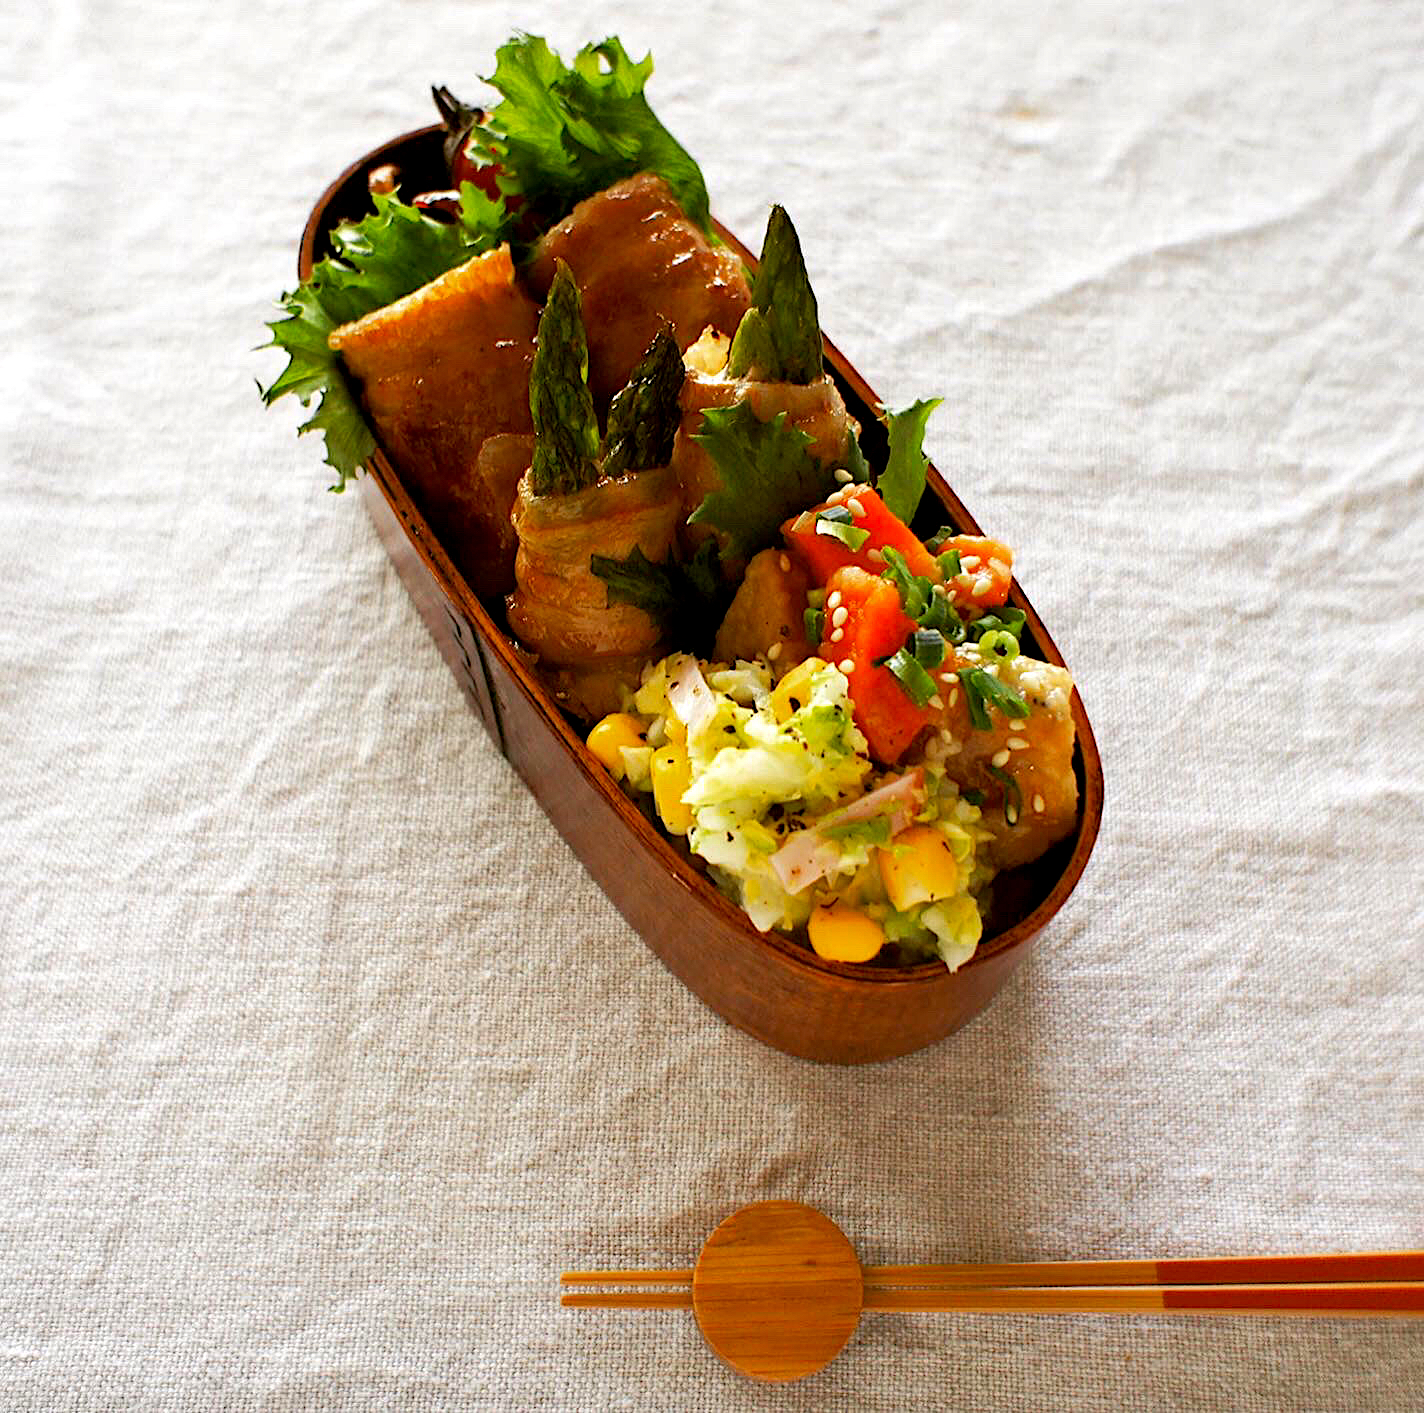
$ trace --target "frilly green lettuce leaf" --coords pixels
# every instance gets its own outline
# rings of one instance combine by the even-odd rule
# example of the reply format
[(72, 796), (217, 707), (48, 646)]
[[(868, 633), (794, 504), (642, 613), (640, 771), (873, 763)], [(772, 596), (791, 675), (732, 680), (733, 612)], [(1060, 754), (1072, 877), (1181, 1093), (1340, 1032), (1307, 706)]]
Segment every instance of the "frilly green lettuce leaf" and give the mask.
[(495, 202), (468, 182), (461, 188), (461, 215), (454, 224), (435, 221), (393, 195), (373, 194), (376, 210), (361, 222), (340, 224), (330, 235), (334, 254), (316, 263), (310, 278), (278, 302), (287, 315), (269, 324), (272, 336), (266, 347), (279, 347), (289, 356), (285, 369), (261, 393), (265, 405), (291, 394), (307, 407), (315, 395), (321, 399), (315, 414), (298, 429), (323, 433), (327, 462), (339, 475), (331, 490), (341, 491), (376, 447), (350, 381), (326, 339), (334, 329), (403, 297), (454, 267), (500, 243), (509, 222), (502, 200)]

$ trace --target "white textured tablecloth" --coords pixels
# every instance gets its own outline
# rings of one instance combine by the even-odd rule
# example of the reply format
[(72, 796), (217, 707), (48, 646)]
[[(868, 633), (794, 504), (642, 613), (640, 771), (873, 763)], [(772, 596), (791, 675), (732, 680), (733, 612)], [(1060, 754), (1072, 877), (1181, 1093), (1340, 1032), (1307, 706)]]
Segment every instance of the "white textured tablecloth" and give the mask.
[[(1424, 1247), (1424, 250), (1424, 11), (1415, 3), (753, 5), (706, 7), (329, 3), (226, 6), (51, 0), (7, 17), (0, 55), (0, 287), (8, 326), (0, 347), (0, 705), (0, 1407), (7, 1409), (1387, 1409), (1424, 1407), (1424, 1327), (1404, 1323), (868, 1316), (845, 1355), (815, 1381), (781, 1391), (744, 1383), (707, 1353), (688, 1315), (563, 1312), (555, 1273), (591, 1264), (686, 1264), (719, 1219), (748, 1200), (785, 1196), (823, 1207), (873, 1262)], [(613, 30), (658, 59), (653, 104), (703, 163), (716, 211), (755, 246), (773, 199), (797, 220), (828, 332), (888, 401), (943, 393), (929, 445), (981, 523), (1017, 547), (1019, 575), (1076, 673), (1103, 752), (1108, 801), (1099, 846), (1074, 897), (989, 1013), (931, 1052), (855, 1072), (784, 1058), (724, 1025), (664, 971), (597, 890), (465, 708), (354, 497), (328, 497), (317, 444), (295, 441), (296, 405), (264, 414), (252, 386), (282, 364), (258, 345), (314, 197), (351, 158), (429, 117), (432, 80), (469, 94), (516, 23), (564, 50)]]

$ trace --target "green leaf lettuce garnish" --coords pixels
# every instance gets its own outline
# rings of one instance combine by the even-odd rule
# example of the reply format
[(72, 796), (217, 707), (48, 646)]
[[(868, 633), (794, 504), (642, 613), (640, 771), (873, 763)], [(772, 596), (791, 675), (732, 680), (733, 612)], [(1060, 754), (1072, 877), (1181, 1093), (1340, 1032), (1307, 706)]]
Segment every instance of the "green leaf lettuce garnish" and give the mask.
[(776, 540), (781, 523), (806, 507), (825, 499), (836, 486), (832, 472), (809, 455), (812, 438), (788, 422), (784, 411), (768, 422), (761, 422), (746, 402), (723, 408), (709, 408), (704, 414), (702, 429), (692, 437), (707, 451), (718, 468), (722, 486), (708, 494), (689, 518), (689, 523), (712, 525), (726, 537), (726, 556), (748, 558)]
[(900, 412), (886, 412), (885, 419), (889, 442), (887, 464), (875, 487), (887, 508), (907, 525), (911, 523), (925, 488), (928, 460), (923, 451), (923, 439), (929, 415), (941, 404), (942, 399), (921, 399)]
[(315, 413), (299, 430), (324, 433), (327, 461), (340, 477), (331, 490), (340, 491), (375, 449), (375, 440), (364, 418), (356, 392), (327, 340), (332, 330), (396, 301), (465, 261), (499, 244), (507, 220), (503, 206), (467, 182), (462, 186), (460, 218), (452, 224), (435, 221), (393, 195), (372, 194), (376, 210), (360, 222), (340, 224), (330, 235), (334, 254), (316, 263), (309, 279), (278, 302), (287, 314), (269, 325), (273, 337), (264, 347), (279, 347), (289, 356), (285, 369), (261, 394), (266, 405), (291, 394), (307, 407), (315, 395), (322, 399)]
[(644, 610), (662, 629), (669, 640), (700, 649), (710, 644), (723, 615), (730, 589), (722, 584), (717, 565), (718, 552), (715, 541), (705, 540), (689, 562), (680, 562), (672, 558), (660, 563), (650, 561), (636, 545), (625, 560), (594, 554), (590, 560), (591, 571), (605, 583), (608, 602), (624, 601)]
[(711, 223), (706, 187), (697, 164), (655, 116), (642, 92), (654, 68), (651, 55), (633, 62), (616, 36), (582, 47), (569, 67), (539, 36), (517, 35), (497, 50), (495, 72), (487, 80), (503, 97), (482, 126), (474, 130), (471, 143), (477, 161), (498, 164), (500, 190), (524, 195), (544, 225), (556, 222), (581, 200), (638, 171), (654, 171), (669, 184), (685, 214), (710, 235)]

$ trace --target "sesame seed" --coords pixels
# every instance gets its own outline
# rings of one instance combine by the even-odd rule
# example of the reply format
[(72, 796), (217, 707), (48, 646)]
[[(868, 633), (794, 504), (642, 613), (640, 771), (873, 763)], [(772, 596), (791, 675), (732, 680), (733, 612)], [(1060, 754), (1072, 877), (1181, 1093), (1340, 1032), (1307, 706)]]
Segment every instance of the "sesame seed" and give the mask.
[(835, 627), (830, 635), (830, 641), (835, 642), (840, 642), (844, 636), (844, 630), (840, 627)]
[(848, 674), (854, 669), (854, 664), (852, 660), (847, 658), (842, 660), (838, 665), (838, 669), (844, 674)]
[(1044, 797), (1040, 794), (1036, 793), (1033, 798), (1032, 803), (1033, 810), (1038, 813), (1044, 812), (1045, 806)]
[(1001, 749), (994, 754), (991, 759), (991, 764), (997, 768), (1002, 768), (1008, 763), (1010, 756), (1008, 749)]
[(957, 686), (951, 690), (949, 698), (949, 706), (952, 708), (957, 705), (960, 693)]
[(834, 608), (832, 615), (832, 626), (835, 628), (841, 628), (848, 618), (848, 609), (842, 605)]
[(1022, 750), (1028, 748), (1029, 742), (1022, 737), (1014, 736), (1007, 739), (1006, 744), (1009, 750), (1013, 751)]
[(867, 553), (867, 559), (874, 563), (885, 563), (885, 558), (883, 552), (877, 548), (871, 548)]
[(788, 554), (782, 553), (778, 557), (778, 567), (782, 573), (786, 573), (790, 571), (791, 565)]
[(942, 742), (947, 744), (953, 740), (952, 733), (946, 728), (940, 730), (939, 735)]
[(834, 477), (837, 482), (843, 485), (848, 484), (853, 480), (852, 472), (844, 468), (837, 468), (834, 472)]
[(973, 597), (977, 598), (981, 598), (987, 595), (993, 587), (992, 579), (987, 576), (981, 576), (975, 579), (974, 587), (971, 592)]
[(989, 561), (989, 567), (992, 572), (1000, 577), (1006, 578), (1010, 576), (1010, 567), (1003, 560), (997, 557), (991, 557)]
[(856, 498), (852, 496), (848, 498), (845, 502), (853, 517), (859, 518), (864, 517), (865, 511), (862, 503)]
[(964, 570), (972, 572), (980, 568), (982, 561), (980, 557), (975, 555), (966, 555), (961, 557), (961, 565)]
[(941, 697), (937, 693), (930, 696), (926, 705), (937, 711), (944, 710), (944, 703)]
[(777, 660), (781, 654), (782, 646), (780, 642), (775, 642), (766, 650), (766, 657), (769, 662), (773, 662)]

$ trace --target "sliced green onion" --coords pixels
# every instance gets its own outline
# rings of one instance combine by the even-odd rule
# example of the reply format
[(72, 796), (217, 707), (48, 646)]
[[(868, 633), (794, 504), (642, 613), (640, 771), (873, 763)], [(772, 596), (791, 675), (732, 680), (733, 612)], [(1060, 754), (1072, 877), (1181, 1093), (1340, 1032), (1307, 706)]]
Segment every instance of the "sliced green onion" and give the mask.
[(998, 631), (1010, 634), (1016, 641), (1020, 640), (1025, 621), (1024, 612), (1020, 609), (1006, 605), (998, 609), (995, 613), (985, 614), (969, 625), (969, 636), (973, 641), (992, 631)]
[(988, 768), (990, 774), (1001, 783), (1004, 791), (1004, 813), (1007, 824), (1014, 827), (1018, 822), (1022, 811), (1022, 793), (1016, 781), (1003, 769), (991, 764)]
[(917, 621), (921, 627), (938, 630), (948, 643), (957, 644), (965, 640), (965, 625), (945, 592), (932, 592), (928, 605)]
[(917, 707), (925, 707), (936, 691), (936, 683), (925, 669), (904, 647), (884, 661), (884, 665), (893, 673), (902, 689)]
[(1025, 701), (1014, 691), (980, 668), (962, 668), (957, 673), (963, 686), (972, 726), (979, 730), (992, 729), (986, 705), (993, 704), (1007, 717), (1021, 719), (1030, 716), (1030, 709)]
[(887, 567), (881, 573), (881, 577), (894, 584), (900, 595), (902, 606), (909, 617), (918, 621), (929, 607), (932, 596), (932, 585), (928, 579), (912, 574), (903, 554), (892, 546), (886, 546), (883, 551)]
[(855, 526), (850, 511), (842, 506), (836, 506), (817, 514), (815, 532), (838, 540), (854, 552), (858, 551), (870, 537), (869, 530)]
[(1009, 662), (1018, 657), (1020, 649), (1017, 639), (1007, 631), (1000, 629), (995, 629), (981, 634), (979, 641), (980, 652), (991, 656), (1002, 662)]
[(924, 542), (927, 548), (932, 554), (936, 553), (947, 540), (955, 537), (957, 533), (951, 526), (941, 526), (931, 537)]
[(951, 579), (959, 575), (962, 571), (960, 555), (958, 550), (951, 550), (937, 556), (937, 562), (945, 579)]
[(915, 660), (928, 670), (937, 667), (943, 663), (946, 651), (946, 642), (940, 631), (933, 629), (917, 629), (912, 635), (907, 646)]
[(825, 614), (823, 609), (809, 607), (804, 610), (803, 619), (806, 639), (809, 645), (813, 647), (819, 646), (824, 632)]

